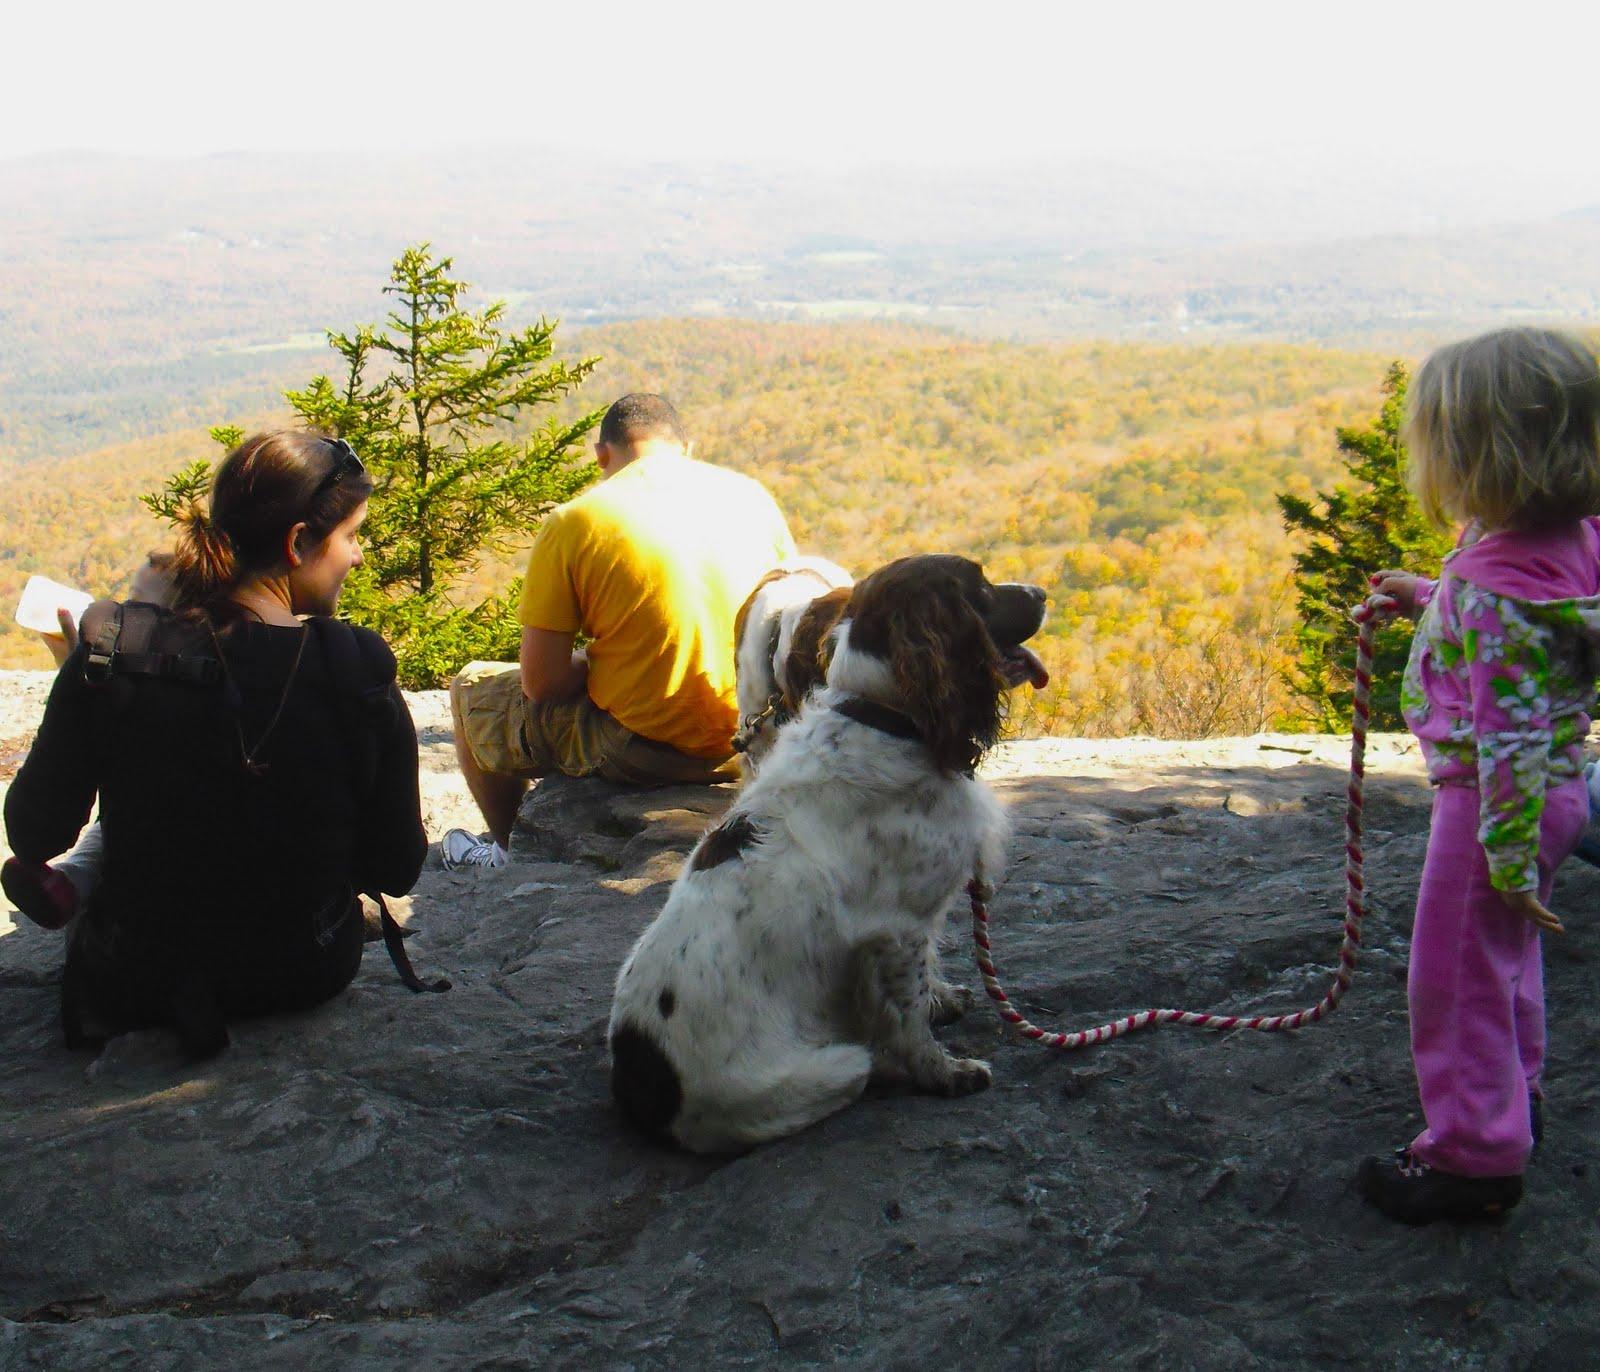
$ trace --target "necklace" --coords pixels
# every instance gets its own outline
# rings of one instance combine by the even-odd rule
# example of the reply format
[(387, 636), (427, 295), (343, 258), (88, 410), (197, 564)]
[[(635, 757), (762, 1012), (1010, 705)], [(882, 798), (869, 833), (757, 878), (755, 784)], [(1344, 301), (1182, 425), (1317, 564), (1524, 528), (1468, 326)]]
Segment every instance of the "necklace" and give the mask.
[(242, 702), (214, 624), (207, 618), (207, 627), (225, 678), (224, 696), (229, 702), (229, 708), (245, 772), (252, 777), (261, 777), (267, 770), (268, 764), (257, 760), (282, 716), (302, 661), (310, 628), (303, 621), (294, 656), (281, 694), (271, 719), (253, 746), (246, 746), (239, 707)]

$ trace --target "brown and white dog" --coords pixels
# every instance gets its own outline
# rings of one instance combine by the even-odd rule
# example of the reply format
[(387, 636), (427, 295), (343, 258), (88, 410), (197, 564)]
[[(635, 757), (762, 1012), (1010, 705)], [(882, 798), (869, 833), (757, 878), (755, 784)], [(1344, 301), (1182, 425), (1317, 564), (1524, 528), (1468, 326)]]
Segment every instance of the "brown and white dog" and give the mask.
[(779, 729), (798, 713), (801, 704), (813, 689), (823, 684), (834, 630), (849, 599), (852, 578), (844, 568), (822, 557), (800, 556), (784, 562), (764, 576), (741, 607), (735, 622), (736, 699), (741, 723), (733, 742), (746, 780), (753, 776), (775, 740)]
[(625, 1115), (642, 1130), (699, 1152), (734, 1151), (802, 1129), (857, 1099), (871, 1075), (949, 1097), (982, 1090), (991, 1079), (985, 1062), (950, 1057), (931, 1034), (930, 1019), (949, 1009), (956, 993), (938, 978), (937, 940), (949, 907), (973, 875), (988, 883), (998, 879), (1006, 830), (1002, 806), (973, 770), (999, 734), (1004, 692), (1026, 680), (1040, 687), (1049, 680), (1037, 656), (1023, 646), (1043, 622), (1045, 593), (1037, 586), (989, 584), (977, 563), (954, 556), (923, 556), (892, 562), (855, 586), (838, 629), (824, 687), (807, 697), (722, 821), (700, 840), (666, 901), (619, 971), (610, 1025), (613, 1092)]

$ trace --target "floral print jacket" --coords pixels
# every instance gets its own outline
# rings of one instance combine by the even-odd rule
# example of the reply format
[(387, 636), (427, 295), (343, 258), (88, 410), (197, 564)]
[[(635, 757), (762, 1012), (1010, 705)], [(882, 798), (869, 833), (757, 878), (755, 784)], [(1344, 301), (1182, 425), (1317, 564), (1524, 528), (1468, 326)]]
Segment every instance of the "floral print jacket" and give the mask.
[(1492, 886), (1503, 891), (1536, 890), (1540, 824), (1547, 787), (1580, 774), (1600, 661), (1600, 596), (1545, 600), (1521, 599), (1480, 586), (1452, 572), (1460, 550), (1446, 559), (1439, 581), (1420, 584), (1416, 601), (1423, 607), (1402, 684), (1401, 703), (1405, 718), (1422, 745), (1432, 783), (1478, 785), (1480, 793), (1479, 838), (1486, 852)]

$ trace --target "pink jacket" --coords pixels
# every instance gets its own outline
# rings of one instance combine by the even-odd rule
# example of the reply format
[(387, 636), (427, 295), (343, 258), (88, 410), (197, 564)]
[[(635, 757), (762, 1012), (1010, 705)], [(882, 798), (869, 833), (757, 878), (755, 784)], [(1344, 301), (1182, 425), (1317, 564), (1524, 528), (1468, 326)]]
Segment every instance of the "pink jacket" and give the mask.
[(1431, 781), (1480, 787), (1480, 837), (1488, 856), (1492, 883), (1501, 890), (1535, 889), (1539, 828), (1547, 785), (1579, 775), (1600, 662), (1600, 520), (1589, 519), (1540, 533), (1495, 532), (1461, 545), (1445, 559), (1439, 582), (1423, 582), (1417, 594), (1422, 609), (1402, 687), (1401, 702), (1407, 722), (1422, 743)]

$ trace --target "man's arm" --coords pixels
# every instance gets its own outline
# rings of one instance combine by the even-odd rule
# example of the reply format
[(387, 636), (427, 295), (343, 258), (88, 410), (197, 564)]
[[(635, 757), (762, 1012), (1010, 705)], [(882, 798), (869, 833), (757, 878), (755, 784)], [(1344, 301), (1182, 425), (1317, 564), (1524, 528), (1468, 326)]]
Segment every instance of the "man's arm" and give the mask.
[(586, 653), (572, 650), (576, 633), (523, 627), (520, 648), (521, 689), (524, 697), (539, 703), (562, 703), (578, 699), (586, 693), (588, 669)]

